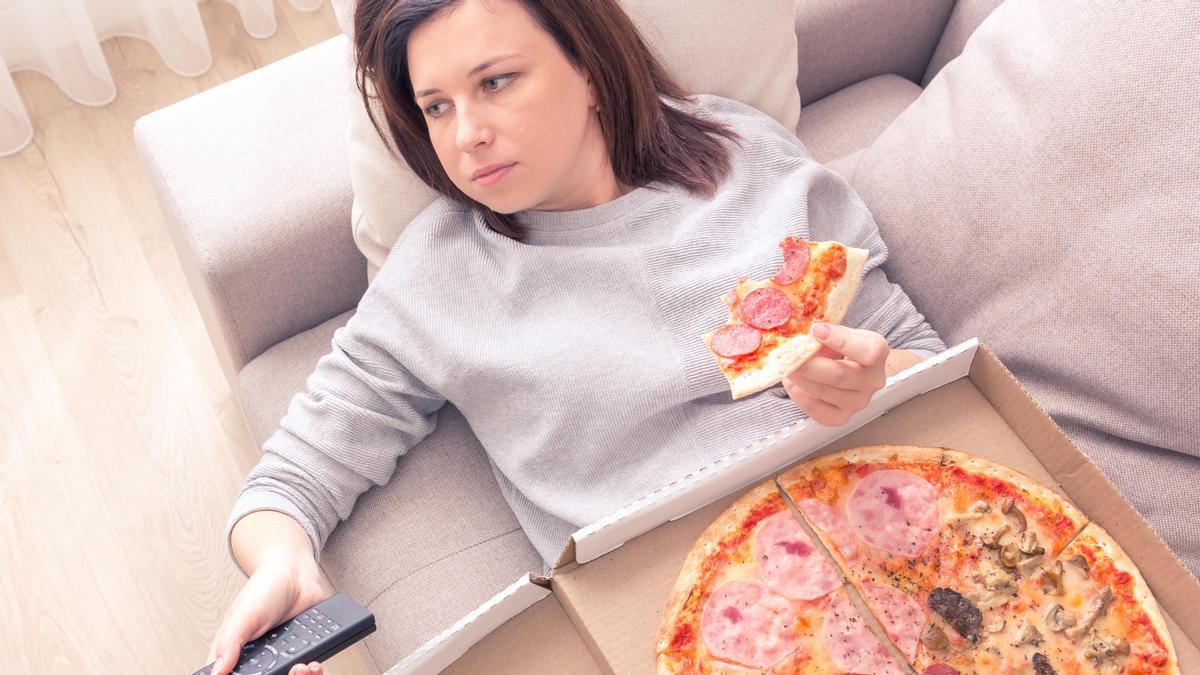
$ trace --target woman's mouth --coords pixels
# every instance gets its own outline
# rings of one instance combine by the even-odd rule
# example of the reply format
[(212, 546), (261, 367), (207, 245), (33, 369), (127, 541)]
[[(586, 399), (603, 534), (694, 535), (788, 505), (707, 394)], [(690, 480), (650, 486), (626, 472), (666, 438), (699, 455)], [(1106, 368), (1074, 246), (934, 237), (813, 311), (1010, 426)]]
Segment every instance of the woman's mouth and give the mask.
[(474, 183), (484, 186), (490, 186), (501, 180), (511, 169), (516, 163), (510, 163), (488, 173), (473, 178)]

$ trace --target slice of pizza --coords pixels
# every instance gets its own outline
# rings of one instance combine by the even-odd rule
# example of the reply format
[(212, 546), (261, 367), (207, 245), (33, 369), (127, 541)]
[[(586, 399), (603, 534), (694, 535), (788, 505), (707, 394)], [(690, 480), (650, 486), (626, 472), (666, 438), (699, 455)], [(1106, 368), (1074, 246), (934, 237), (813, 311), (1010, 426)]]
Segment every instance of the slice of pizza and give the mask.
[(911, 661), (916, 659), (920, 637), (927, 624), (929, 599), (939, 580), (939, 507), (943, 493), (941, 470), (942, 449), (911, 446), (874, 446), (845, 451), (811, 460), (782, 474), (777, 480), (861, 595), (901, 654)]
[(899, 674), (904, 672), (863, 620), (847, 595), (839, 575), (787, 505), (773, 481), (767, 481), (739, 498), (701, 534), (686, 558), (662, 614), (656, 645), (658, 673), (821, 673), (842, 672)]
[(811, 242), (795, 237), (787, 237), (779, 245), (783, 252), (783, 265), (771, 280), (751, 281), (743, 277), (724, 298), (729, 307), (729, 318), (725, 326), (701, 337), (729, 382), (733, 398), (737, 399), (773, 386), (819, 352), (822, 345), (810, 334), (813, 322), (840, 323), (856, 293), (869, 252), (865, 249), (851, 248), (837, 242)]
[(1065, 498), (1022, 473), (984, 459), (952, 450), (944, 451), (942, 463), (942, 497), (939, 507), (939, 579), (929, 598), (928, 624), (924, 627), (914, 667), (920, 672), (950, 666), (961, 672), (1001, 671), (1004, 663), (1014, 651), (1029, 650), (1011, 616), (1023, 581), (1038, 573), (1084, 528), (1088, 519)]
[(1000, 648), (1006, 647), (1003, 664), (1010, 672), (1105, 674), (1151, 674), (1180, 672), (1168, 629), (1155, 600), (1137, 567), (1105, 530), (1093, 522), (1056, 556), (1023, 580), (1016, 600), (1009, 604)]

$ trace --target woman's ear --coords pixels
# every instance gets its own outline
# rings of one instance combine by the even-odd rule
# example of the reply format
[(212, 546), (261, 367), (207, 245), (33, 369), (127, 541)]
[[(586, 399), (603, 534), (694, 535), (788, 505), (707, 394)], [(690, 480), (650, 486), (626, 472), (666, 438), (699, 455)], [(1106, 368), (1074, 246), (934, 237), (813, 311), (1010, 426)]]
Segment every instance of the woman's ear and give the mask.
[(594, 85), (590, 76), (585, 74), (585, 85), (588, 91), (588, 108), (594, 108), (599, 109), (598, 103), (598, 99)]

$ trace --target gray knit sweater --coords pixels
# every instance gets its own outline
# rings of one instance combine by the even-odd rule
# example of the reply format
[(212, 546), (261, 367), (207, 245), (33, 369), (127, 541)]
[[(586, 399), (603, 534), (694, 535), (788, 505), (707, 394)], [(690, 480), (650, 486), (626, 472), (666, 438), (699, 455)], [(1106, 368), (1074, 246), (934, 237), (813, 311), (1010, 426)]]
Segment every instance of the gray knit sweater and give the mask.
[(440, 197), (406, 227), (348, 323), (335, 333), (330, 347), (264, 447), (264, 459), (250, 472), (227, 523), (227, 541), (237, 520), (253, 510), (272, 509), (292, 515), (305, 528), (318, 558), (327, 537), (365, 491), (390, 480), (399, 458), (434, 429), (439, 408), (448, 400), (461, 411), (497, 467), (501, 490), (530, 540), (549, 566), (572, 532), (666, 483), (804, 416), (780, 386), (737, 400), (700, 337), (728, 319), (722, 297), (743, 274), (755, 280), (773, 276), (782, 260), (778, 242), (788, 235), (870, 249), (864, 280), (843, 324), (879, 332), (891, 346), (929, 354), (946, 348), (900, 287), (889, 282), (882, 268), (888, 253), (870, 213), (844, 179), (812, 159), (796, 136), (767, 115), (729, 98), (697, 95), (695, 113), (728, 123), (742, 136), (741, 146), (722, 140), (732, 151), (733, 170), (712, 200), (657, 182), (594, 207), (568, 212), (523, 211), (518, 215), (529, 236), (519, 242), (489, 230), (475, 213)]

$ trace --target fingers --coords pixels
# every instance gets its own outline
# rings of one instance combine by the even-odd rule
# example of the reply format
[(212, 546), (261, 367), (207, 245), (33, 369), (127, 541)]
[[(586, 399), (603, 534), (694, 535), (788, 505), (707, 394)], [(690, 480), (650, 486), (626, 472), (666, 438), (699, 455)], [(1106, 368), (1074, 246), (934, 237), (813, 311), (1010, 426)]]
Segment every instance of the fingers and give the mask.
[(805, 380), (846, 390), (874, 391), (883, 387), (886, 382), (886, 370), (882, 367), (866, 367), (844, 358), (830, 358), (818, 355), (811, 358), (785, 378), (795, 383)]
[(783, 383), (786, 391), (791, 394), (792, 389), (798, 389), (802, 393), (810, 398), (827, 403), (839, 408), (857, 411), (867, 407), (872, 397), (874, 391), (866, 390), (847, 390), (832, 385), (819, 383), (802, 377), (785, 379)]
[(853, 415), (852, 411), (842, 409), (808, 395), (800, 388), (785, 386), (790, 398), (808, 415), (809, 419), (826, 426), (839, 426), (846, 423)]
[(290, 670), (288, 675), (323, 675), (322, 667), (320, 663), (315, 661), (306, 665), (304, 664), (297, 664)]
[(890, 348), (884, 338), (876, 332), (850, 328), (835, 324), (815, 324), (812, 330), (813, 336), (825, 346), (837, 352), (853, 362), (870, 367), (878, 366), (886, 361)]

